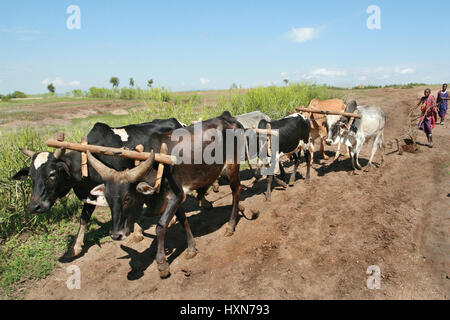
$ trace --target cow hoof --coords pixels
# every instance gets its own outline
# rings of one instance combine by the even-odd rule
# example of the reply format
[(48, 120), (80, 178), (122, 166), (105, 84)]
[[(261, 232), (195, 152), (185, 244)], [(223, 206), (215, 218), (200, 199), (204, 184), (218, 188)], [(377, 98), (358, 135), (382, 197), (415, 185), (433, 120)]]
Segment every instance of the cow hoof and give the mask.
[(169, 277), (170, 275), (170, 269), (169, 265), (166, 260), (165, 262), (164, 262), (160, 264), (158, 262), (158, 270), (160, 274), (160, 278), (163, 279), (165, 279)]
[(219, 185), (213, 185), (213, 188), (212, 189), (214, 193), (218, 193), (219, 191)]
[(233, 236), (234, 232), (230, 227), (227, 227), (225, 231), (225, 237), (229, 237)]
[(131, 238), (133, 243), (138, 243), (144, 240), (144, 236), (141, 234), (133, 234), (133, 236)]
[(188, 260), (192, 259), (196, 256), (198, 251), (195, 249), (193, 250), (188, 250), (186, 253), (185, 259), (186, 258)]
[(239, 212), (244, 213), (245, 213), (245, 207), (240, 204), (239, 203), (238, 208)]
[(208, 201), (205, 199), (203, 199), (201, 203), (201, 207), (206, 210), (209, 210), (213, 208), (213, 207), (212, 203)]
[(68, 251), (68, 255), (70, 258), (74, 258), (78, 256), (82, 253), (82, 247), (80, 246), (74, 246), (74, 248), (73, 246), (69, 252)]
[(329, 160), (330, 157), (325, 155), (323, 155), (323, 160)]

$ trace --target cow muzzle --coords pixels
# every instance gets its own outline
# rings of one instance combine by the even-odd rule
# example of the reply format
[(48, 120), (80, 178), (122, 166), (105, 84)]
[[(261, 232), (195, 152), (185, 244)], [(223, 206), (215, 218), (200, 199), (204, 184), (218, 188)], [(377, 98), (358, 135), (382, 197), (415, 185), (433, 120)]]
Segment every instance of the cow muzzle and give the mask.
[(44, 201), (45, 202), (30, 202), (27, 207), (29, 213), (43, 213), (49, 210), (50, 209), (50, 205), (48, 202)]
[(120, 231), (110, 231), (110, 235), (113, 240), (116, 241), (120, 241), (126, 239), (130, 233), (129, 231), (122, 230)]

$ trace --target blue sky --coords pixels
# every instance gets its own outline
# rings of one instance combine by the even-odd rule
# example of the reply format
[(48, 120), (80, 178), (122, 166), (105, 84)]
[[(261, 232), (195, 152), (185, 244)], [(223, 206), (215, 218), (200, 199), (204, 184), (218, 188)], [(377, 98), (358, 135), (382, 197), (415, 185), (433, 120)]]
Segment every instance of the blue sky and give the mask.
[[(247, 87), (272, 84), (281, 85), (283, 79), (343, 86), (416, 82), (438, 83), (450, 80), (448, 6), (443, 1), (378, 1), (374, 0), (312, 1), (267, 1), (263, 0), (223, 1), (105, 1), (101, 0), (41, 1), (14, 0), (0, 3), (0, 94), (19, 90), (28, 93), (41, 93), (46, 91), (46, 84), (53, 82), (59, 94), (78, 88), (87, 89), (92, 86), (109, 87), (110, 76), (119, 76), (122, 86), (128, 85), (128, 79), (133, 76), (137, 86), (144, 87), (151, 77), (157, 86), (162, 85), (174, 91), (201, 89), (227, 89), (234, 83)], [(65, 12), (71, 4), (81, 8), (81, 30), (68, 30), (66, 22), (70, 15)], [(366, 11), (370, 5), (377, 5), (381, 10), (381, 30), (369, 30), (365, 24), (370, 15)]]

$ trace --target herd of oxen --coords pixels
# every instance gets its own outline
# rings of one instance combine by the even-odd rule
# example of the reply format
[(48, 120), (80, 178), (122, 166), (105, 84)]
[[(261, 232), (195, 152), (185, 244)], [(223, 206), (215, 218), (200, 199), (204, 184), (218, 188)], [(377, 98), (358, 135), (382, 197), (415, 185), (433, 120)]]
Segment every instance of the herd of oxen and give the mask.
[[(88, 166), (88, 177), (81, 175), (82, 158), (80, 152), (57, 149), (54, 153), (20, 150), (33, 160), (31, 165), (18, 172), (12, 179), (32, 179), (33, 187), (28, 209), (32, 213), (44, 213), (51, 209), (55, 202), (73, 190), (76, 196), (84, 202), (78, 235), (69, 253), (74, 258), (82, 253), (84, 236), (87, 225), (96, 206), (109, 206), (112, 217), (111, 237), (115, 240), (123, 240), (132, 233), (135, 238), (142, 240), (142, 228), (137, 224), (142, 213), (161, 216), (156, 226), (157, 244), (156, 261), (161, 278), (170, 276), (168, 263), (165, 256), (164, 239), (171, 220), (175, 217), (184, 228), (187, 236), (187, 258), (193, 258), (197, 252), (194, 238), (184, 211), (181, 205), (190, 191), (196, 191), (200, 206), (211, 208), (211, 204), (203, 198), (220, 176), (229, 182), (232, 192), (232, 213), (226, 229), (226, 237), (234, 233), (238, 213), (245, 209), (239, 204), (241, 193), (239, 147), (231, 144), (233, 160), (222, 163), (183, 163), (175, 165), (164, 165), (160, 185), (155, 189), (159, 164), (155, 160), (155, 154), (160, 153), (162, 144), (167, 146), (169, 153), (181, 143), (188, 143), (184, 140), (175, 142), (170, 138), (173, 131), (183, 128), (195, 141), (198, 130), (194, 129), (195, 125), (186, 126), (173, 118), (117, 128), (113, 128), (103, 123), (97, 123), (87, 136), (88, 144), (134, 150), (140, 144), (151, 156), (136, 166), (135, 160), (87, 152)], [(302, 150), (305, 155), (307, 166), (306, 180), (308, 179), (314, 148), (314, 141), (320, 138), (320, 151), (323, 158), (327, 159), (324, 149), (326, 144), (333, 145), (338, 144), (335, 160), (339, 158), (341, 142), (347, 147), (353, 170), (362, 169), (357, 158), (365, 141), (374, 139), (373, 147), (368, 166), (370, 168), (375, 152), (380, 148), (383, 162), (384, 144), (383, 134), (386, 118), (382, 110), (374, 106), (358, 106), (354, 100), (346, 104), (340, 99), (321, 101), (314, 99), (310, 105), (311, 109), (360, 114), (360, 118), (356, 119), (337, 115), (323, 115), (311, 113), (295, 113), (276, 121), (259, 111), (243, 115), (232, 116), (229, 112), (200, 123), (201, 132), (214, 129), (225, 137), (226, 131), (239, 129), (250, 130), (255, 128), (266, 129), (268, 123), (274, 132), (278, 132), (278, 150), (272, 153), (266, 149), (267, 160), (272, 163), (277, 162), (279, 170), (267, 176), (268, 186), (266, 196), (269, 200), (273, 179), (283, 186), (287, 186), (282, 180), (285, 172), (280, 161), (282, 155), (290, 157), (296, 167), (290, 177), (289, 186), (294, 184)], [(246, 153), (246, 160), (260, 156), (264, 145), (258, 143), (257, 154)], [(194, 156), (195, 144), (190, 143), (185, 146)], [(223, 143), (224, 154), (230, 154), (230, 145)], [(209, 143), (203, 142), (196, 148), (207, 149)]]

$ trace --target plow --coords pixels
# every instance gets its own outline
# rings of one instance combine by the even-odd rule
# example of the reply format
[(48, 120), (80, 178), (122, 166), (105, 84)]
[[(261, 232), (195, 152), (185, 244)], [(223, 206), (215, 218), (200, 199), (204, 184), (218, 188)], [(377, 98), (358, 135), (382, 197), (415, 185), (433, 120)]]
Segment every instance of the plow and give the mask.
[[(413, 108), (409, 113), (406, 121), (404, 127), (404, 134), (386, 143), (386, 144), (391, 150), (396, 144), (397, 150), (393, 152), (398, 152), (399, 155), (402, 155), (404, 151), (415, 153), (418, 150), (417, 143), (418, 128), (417, 127), (417, 120), (419, 120), (421, 116), (416, 114), (415, 113)], [(407, 142), (409, 139), (410, 143)]]

